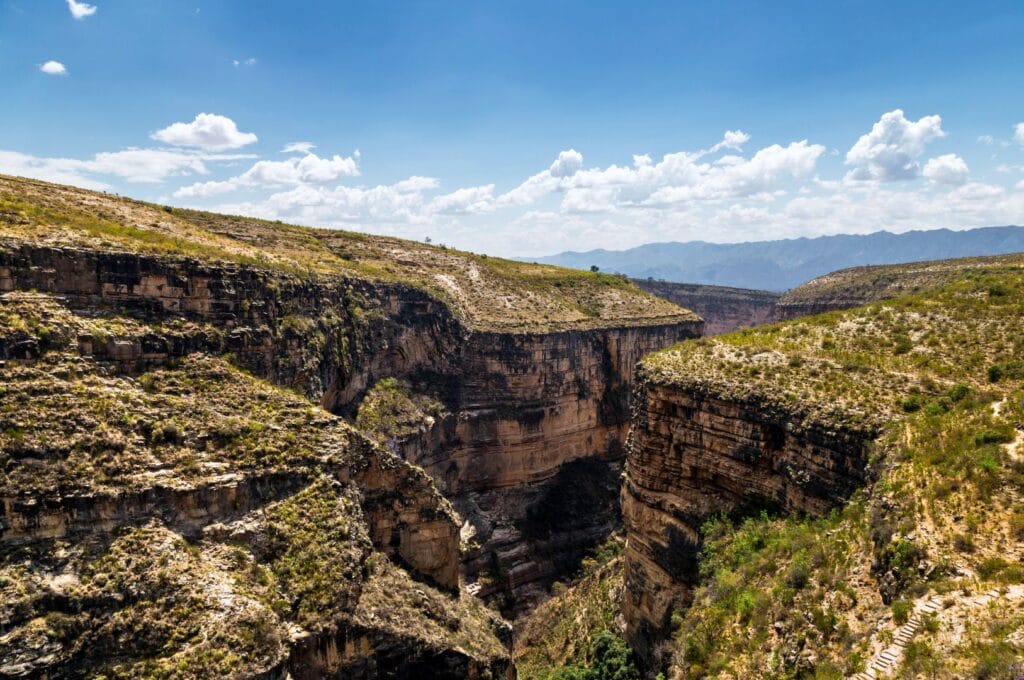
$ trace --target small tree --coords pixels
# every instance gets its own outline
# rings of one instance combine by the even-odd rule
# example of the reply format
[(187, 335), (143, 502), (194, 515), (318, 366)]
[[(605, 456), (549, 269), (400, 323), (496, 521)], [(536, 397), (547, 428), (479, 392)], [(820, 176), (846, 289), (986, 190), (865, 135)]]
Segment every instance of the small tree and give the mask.
[(599, 271), (599, 267), (596, 265), (591, 265), (590, 270), (592, 272), (596, 273)]

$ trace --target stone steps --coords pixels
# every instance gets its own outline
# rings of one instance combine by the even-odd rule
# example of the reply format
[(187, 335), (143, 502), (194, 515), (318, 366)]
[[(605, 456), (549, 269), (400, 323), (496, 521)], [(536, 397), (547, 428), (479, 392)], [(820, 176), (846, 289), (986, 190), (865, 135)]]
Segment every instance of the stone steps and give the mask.
[(911, 616), (894, 634), (892, 643), (885, 649), (880, 652), (868, 663), (867, 670), (852, 677), (856, 680), (872, 680), (892, 674), (898, 669), (907, 645), (913, 640), (923, 624), (925, 616), (936, 612), (941, 608), (941, 598), (936, 595), (917, 603)]

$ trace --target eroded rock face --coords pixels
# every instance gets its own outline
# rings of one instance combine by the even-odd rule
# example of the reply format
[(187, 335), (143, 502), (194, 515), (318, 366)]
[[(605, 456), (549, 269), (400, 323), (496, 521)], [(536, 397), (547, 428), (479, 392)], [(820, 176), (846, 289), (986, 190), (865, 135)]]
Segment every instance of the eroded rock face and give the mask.
[(715, 335), (729, 332), (742, 328), (771, 322), (776, 319), (776, 305), (782, 294), (768, 291), (697, 284), (678, 283), (646, 279), (635, 279), (634, 283), (645, 291), (696, 312), (705, 320), (705, 335)]
[(707, 516), (720, 513), (767, 510), (821, 514), (841, 502), (864, 483), (868, 441), (862, 432), (831, 430), (803, 424), (799, 413), (764, 407), (756, 401), (744, 402), (722, 398), (710, 392), (653, 384), (641, 380), (637, 387), (621, 505), (628, 539), (625, 552), (626, 588), (623, 611), (630, 640), (642, 654), (650, 655), (658, 641), (664, 637), (672, 610), (686, 605), (697, 582), (697, 558), (701, 543), (700, 528)]
[[(133, 373), (194, 352), (229, 353), (234, 363), (276, 383), (298, 389), (333, 412), (352, 418), (367, 390), (383, 378), (401, 378), (413, 392), (441, 401), (447, 414), (413, 442), (396, 442), (396, 451), (424, 468), (464, 515), (473, 549), (468, 552), (463, 571), (471, 582), (487, 570), (480, 592), (502, 596), (506, 612), (528, 608), (550, 583), (573, 569), (584, 552), (603, 538), (616, 522), (618, 493), (613, 483), (628, 421), (628, 404), (634, 365), (646, 353), (701, 334), (702, 322), (683, 315), (674, 321), (634, 326), (523, 333), (475, 332), (458, 321), (443, 302), (412, 286), (339, 277), (308, 278), (237, 265), (203, 263), (188, 258), (44, 247), (12, 239), (0, 243), (0, 290), (39, 290), (61, 295), (74, 307), (122, 309), (146, 322), (146, 331), (128, 336), (81, 333), (75, 338), (82, 354), (116, 364), (120, 371)], [(402, 526), (378, 529), (380, 542), (409, 547), (440, 582), (451, 582), (451, 567), (430, 546), (436, 539), (407, 516)], [(582, 497), (594, 510), (582, 514), (544, 512), (550, 494), (575, 491), (573, 461), (594, 460)], [(3, 350), (6, 357), (29, 360), (46, 350), (29, 338)]]
[[(536, 334), (473, 333), (464, 342), (441, 390), (429, 392), (445, 404), (450, 416), (436, 422), (427, 434), (414, 437), (411, 445), (398, 446), (405, 456), (432, 475), (468, 523), (464, 534), (471, 548), (466, 554), (465, 574), (483, 596), (497, 600), (509, 615), (525, 611), (544, 595), (550, 583), (572, 572), (587, 550), (599, 544), (618, 523), (618, 477), (628, 416), (629, 389), (635, 364), (646, 353), (699, 333), (699, 327), (674, 325)], [(554, 496), (565, 500), (573, 511), (559, 511), (550, 504)], [(413, 390), (431, 391), (430, 381), (413, 378)]]

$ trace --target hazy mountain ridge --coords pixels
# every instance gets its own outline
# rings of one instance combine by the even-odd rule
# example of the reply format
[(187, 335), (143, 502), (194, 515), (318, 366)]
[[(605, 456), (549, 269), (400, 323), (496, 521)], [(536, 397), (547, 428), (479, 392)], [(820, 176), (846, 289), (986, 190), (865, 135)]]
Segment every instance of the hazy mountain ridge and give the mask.
[(841, 235), (731, 244), (718, 244), (701, 241), (652, 243), (621, 251), (597, 250), (582, 252), (570, 251), (535, 259), (538, 262), (584, 269), (596, 265), (603, 271), (623, 273), (631, 277), (782, 291), (829, 272), (853, 266), (1001, 254), (1024, 251), (1024, 226), (995, 226), (959, 231), (947, 229), (912, 231), (898, 234), (882, 231), (864, 235)]

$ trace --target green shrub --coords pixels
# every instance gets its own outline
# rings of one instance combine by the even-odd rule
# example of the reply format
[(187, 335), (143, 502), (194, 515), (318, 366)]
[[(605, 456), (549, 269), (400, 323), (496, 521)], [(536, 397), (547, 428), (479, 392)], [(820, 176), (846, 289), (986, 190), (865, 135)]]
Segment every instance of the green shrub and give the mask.
[(913, 602), (906, 600), (897, 600), (892, 603), (891, 607), (893, 615), (893, 619), (896, 625), (903, 625), (908, 621), (913, 611)]
[(968, 386), (961, 383), (958, 383), (949, 390), (948, 397), (955, 403), (960, 402), (969, 393), (970, 389)]
[(1001, 444), (1013, 441), (1015, 434), (1013, 429), (1007, 426), (1002, 428), (994, 429), (987, 429), (975, 435), (975, 442), (976, 446), (982, 446), (988, 444)]
[(921, 409), (922, 403), (919, 395), (911, 395), (911, 396), (903, 400), (900, 405), (904, 411), (908, 413), (915, 412)]
[(641, 674), (638, 669), (631, 650), (623, 639), (608, 631), (603, 631), (593, 639), (590, 651), (590, 662), (586, 665), (570, 665), (550, 672), (542, 676), (546, 680), (641, 680)]

